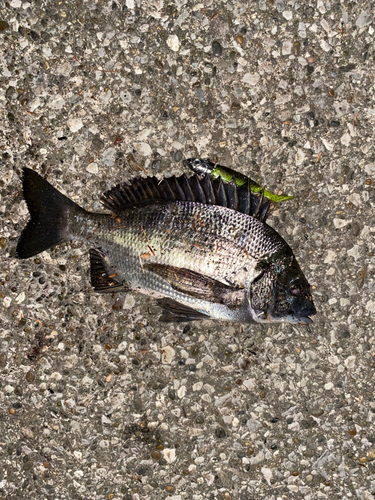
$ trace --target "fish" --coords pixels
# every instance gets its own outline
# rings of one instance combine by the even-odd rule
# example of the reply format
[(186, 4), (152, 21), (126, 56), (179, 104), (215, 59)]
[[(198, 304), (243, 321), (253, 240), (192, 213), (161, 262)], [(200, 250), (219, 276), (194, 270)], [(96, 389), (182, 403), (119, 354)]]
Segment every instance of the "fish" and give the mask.
[(103, 294), (135, 291), (154, 297), (162, 310), (160, 322), (180, 322), (213, 319), (245, 323), (294, 323), (309, 325), (316, 312), (309, 284), (288, 244), (266, 221), (271, 200), (265, 200), (262, 191), (257, 194), (252, 192), (249, 180), (238, 186), (233, 178), (225, 182), (220, 176), (214, 179), (209, 173), (175, 176), (159, 180), (155, 177), (137, 178), (128, 183), (119, 184), (101, 195), (101, 203), (111, 213), (98, 213), (87, 211), (60, 192), (34, 170), (24, 167), (22, 176), (23, 194), (31, 217), (20, 235), (15, 254), (20, 259), (30, 258), (54, 246), (75, 240), (84, 241), (89, 248), (91, 283), (95, 292)]

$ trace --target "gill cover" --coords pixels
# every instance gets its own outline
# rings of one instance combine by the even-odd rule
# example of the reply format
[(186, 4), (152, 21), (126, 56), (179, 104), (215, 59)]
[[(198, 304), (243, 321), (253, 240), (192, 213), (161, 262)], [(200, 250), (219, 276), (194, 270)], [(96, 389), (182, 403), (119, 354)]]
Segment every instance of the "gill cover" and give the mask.
[(255, 320), (258, 322), (272, 322), (283, 323), (281, 322), (308, 324), (312, 322), (310, 316), (315, 315), (316, 311), (310, 291), (310, 286), (307, 281), (294, 256), (292, 255), (286, 260), (287, 264), (277, 259), (269, 263), (265, 262), (261, 268), (260, 273), (250, 286), (249, 295), (250, 307)]

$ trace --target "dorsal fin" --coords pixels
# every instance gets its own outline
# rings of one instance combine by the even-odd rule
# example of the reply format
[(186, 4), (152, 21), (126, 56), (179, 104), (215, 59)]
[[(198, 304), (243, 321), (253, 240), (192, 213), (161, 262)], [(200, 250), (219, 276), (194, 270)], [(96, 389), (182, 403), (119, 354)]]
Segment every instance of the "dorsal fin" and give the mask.
[(195, 196), (193, 192), (192, 187), (185, 173), (182, 176), (178, 178), (181, 187), (184, 192), (186, 202), (187, 201), (195, 202)]
[(137, 178), (128, 183), (120, 184), (103, 194), (101, 200), (105, 208), (118, 215), (128, 208), (152, 203), (156, 201), (182, 201), (195, 202), (226, 207), (255, 217), (264, 223), (267, 217), (270, 204), (268, 200), (263, 201), (262, 193), (258, 195), (251, 192), (249, 182), (239, 187), (234, 181), (224, 182), (221, 178), (213, 179), (210, 175), (206, 175), (201, 178), (195, 174), (188, 178), (185, 173), (181, 176), (165, 178), (160, 181), (155, 177)]
[(211, 180), (210, 176), (206, 175), (201, 179), (200, 183), (204, 191), (206, 199), (206, 203), (209, 204), (215, 205), (216, 204), (216, 200), (215, 195), (212, 184), (212, 180)]
[(185, 199), (185, 196), (183, 191), (177, 178), (175, 177), (171, 177), (168, 182), (174, 194), (175, 198), (176, 199), (182, 201), (186, 200)]
[(260, 196), (256, 204), (256, 205), (253, 216), (256, 217), (259, 215), (263, 201), (264, 195), (264, 190), (263, 188), (260, 192)]
[(226, 184), (225, 187), (226, 192), (227, 196), (227, 206), (232, 209), (238, 211), (239, 206), (238, 199), (238, 189), (234, 181), (232, 180)]
[(202, 187), (200, 181), (197, 176), (193, 176), (189, 178), (189, 183), (191, 187), (193, 193), (194, 193), (196, 201), (200, 203), (207, 204), (206, 196)]
[(238, 188), (238, 201), (239, 205), (238, 210), (243, 213), (249, 215), (251, 212), (251, 203), (253, 198), (254, 198), (251, 193), (249, 179), (244, 185)]
[(222, 206), (227, 207), (227, 198), (225, 189), (224, 184), (221, 178), (218, 178), (212, 181), (214, 192), (215, 192), (216, 204)]

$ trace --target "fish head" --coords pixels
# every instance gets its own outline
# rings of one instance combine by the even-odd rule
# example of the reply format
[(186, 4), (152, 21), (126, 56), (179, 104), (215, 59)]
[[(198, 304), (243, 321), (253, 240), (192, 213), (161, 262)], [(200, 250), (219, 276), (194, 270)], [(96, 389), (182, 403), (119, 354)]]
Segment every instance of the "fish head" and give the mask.
[(317, 313), (312, 298), (310, 290), (310, 286), (304, 275), (293, 254), (286, 257), (267, 259), (258, 265), (259, 273), (255, 280), (251, 283), (249, 293), (249, 300), (250, 312), (256, 322), (295, 323), (307, 325), (313, 322), (309, 317)]

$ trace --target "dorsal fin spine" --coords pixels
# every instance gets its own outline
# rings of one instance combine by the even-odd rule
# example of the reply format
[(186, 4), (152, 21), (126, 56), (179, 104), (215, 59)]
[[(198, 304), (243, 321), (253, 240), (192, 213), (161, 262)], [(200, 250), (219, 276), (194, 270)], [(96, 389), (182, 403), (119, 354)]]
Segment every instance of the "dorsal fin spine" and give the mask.
[(174, 193), (177, 199), (180, 199), (181, 201), (185, 201), (186, 199), (185, 195), (183, 191), (179, 182), (179, 178), (174, 177), (175, 191)]
[(175, 200), (175, 196), (171, 188), (171, 186), (168, 178), (164, 178), (166, 179), (163, 179), (162, 184), (168, 200)]
[(142, 182), (138, 182), (137, 189), (138, 187), (138, 192), (141, 200), (144, 200), (148, 198), (147, 194), (144, 188), (144, 186)]

